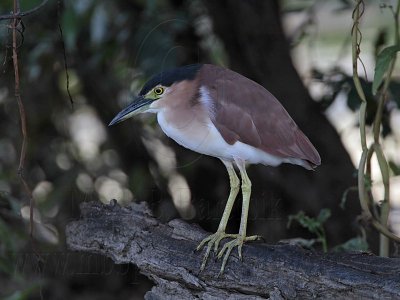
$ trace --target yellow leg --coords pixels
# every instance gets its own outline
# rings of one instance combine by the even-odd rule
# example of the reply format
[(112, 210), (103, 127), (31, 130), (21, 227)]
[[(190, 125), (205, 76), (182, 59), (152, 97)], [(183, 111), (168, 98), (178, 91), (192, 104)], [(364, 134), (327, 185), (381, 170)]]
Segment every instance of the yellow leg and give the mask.
[(202, 271), (205, 267), (208, 258), (211, 250), (213, 247), (215, 254), (218, 250), (218, 247), (221, 240), (228, 237), (235, 237), (238, 235), (230, 234), (226, 234), (225, 231), (230, 214), (240, 187), (239, 183), (240, 183), (233, 166), (231, 162), (227, 161), (222, 161), (226, 167), (229, 175), (230, 183), (230, 193), (218, 228), (217, 232), (209, 236), (201, 241), (196, 250), (200, 250), (207, 242), (207, 247), (206, 252), (204, 256), (200, 270)]
[(238, 177), (237, 176), (233, 166), (231, 162), (223, 161), (222, 161), (226, 167), (229, 175), (230, 183), (230, 193), (219, 225), (218, 230), (224, 232), (226, 228), (229, 217), (240, 187), (240, 182)]
[(217, 257), (221, 259), (224, 255), (221, 268), (219, 275), (223, 273), (230, 254), (233, 248), (237, 246), (239, 258), (242, 259), (242, 246), (245, 241), (251, 241), (256, 240), (260, 238), (259, 236), (252, 236), (246, 237), (247, 221), (250, 201), (251, 189), (251, 182), (246, 172), (245, 165), (243, 161), (239, 160), (235, 160), (240, 172), (242, 180), (242, 193), (243, 199), (241, 219), (239, 234), (235, 235), (235, 239), (231, 241), (226, 243), (222, 248)]

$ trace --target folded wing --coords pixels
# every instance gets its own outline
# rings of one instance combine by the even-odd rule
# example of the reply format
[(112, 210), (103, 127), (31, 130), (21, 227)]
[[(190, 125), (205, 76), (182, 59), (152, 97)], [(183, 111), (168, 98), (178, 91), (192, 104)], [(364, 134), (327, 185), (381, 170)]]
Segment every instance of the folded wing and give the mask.
[(230, 70), (210, 65), (205, 65), (202, 67), (207, 69), (207, 77), (202, 77), (202, 82), (207, 88), (213, 102), (212, 115), (211, 119), (213, 123), (219, 131), (227, 143), (232, 144), (239, 141), (260, 149), (268, 153), (279, 157), (301, 159), (310, 163), (312, 167), (321, 164), (320, 156), (315, 148), (289, 115), (277, 99), (263, 87), (255, 82), (241, 75)]

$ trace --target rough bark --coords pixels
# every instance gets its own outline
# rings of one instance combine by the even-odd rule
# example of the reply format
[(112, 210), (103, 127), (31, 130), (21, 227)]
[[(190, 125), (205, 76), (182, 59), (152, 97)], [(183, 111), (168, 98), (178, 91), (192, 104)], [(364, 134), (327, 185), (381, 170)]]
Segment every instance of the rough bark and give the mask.
[(240, 263), (236, 252), (232, 253), (224, 274), (217, 278), (221, 262), (211, 259), (203, 272), (199, 274), (199, 268), (204, 253), (193, 252), (199, 241), (208, 234), (195, 225), (191, 225), (179, 220), (174, 220), (166, 224), (162, 224), (152, 216), (150, 211), (144, 203), (121, 207), (116, 202), (106, 205), (96, 202), (81, 203), (81, 219), (69, 223), (66, 230), (68, 247), (73, 250), (102, 254), (112, 258), (117, 264), (126, 263), (136, 264), (144, 274), (154, 281), (156, 286), (146, 294), (146, 299), (219, 299), (223, 298), (236, 299), (307, 299), (311, 298), (336, 299), (389, 299), (400, 298), (400, 259), (381, 258), (366, 253), (324, 254), (289, 245), (269, 245), (258, 243), (246, 244), (243, 249), (244, 260)]

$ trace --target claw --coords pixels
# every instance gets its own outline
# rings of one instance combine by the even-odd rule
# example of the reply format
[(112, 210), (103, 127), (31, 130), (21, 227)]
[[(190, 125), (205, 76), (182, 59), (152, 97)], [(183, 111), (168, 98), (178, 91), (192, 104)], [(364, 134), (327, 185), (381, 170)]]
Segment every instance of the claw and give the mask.
[(210, 243), (210, 241), (206, 250), (206, 252), (203, 259), (200, 269), (200, 271), (201, 273), (204, 269), (206, 265), (207, 260), (209, 256), (211, 250)]
[(198, 246), (197, 245), (196, 251), (198, 251), (204, 247), (206, 243), (208, 245), (207, 246), (205, 254), (200, 268), (200, 272), (204, 270), (211, 251), (214, 247), (214, 252), (217, 253), (220, 241), (225, 238), (230, 237), (237, 236), (232, 234), (227, 234), (224, 232), (217, 231), (216, 233), (209, 236), (202, 240)]
[(238, 247), (238, 254), (240, 261), (244, 261), (242, 259), (242, 248), (243, 244), (239, 244)]
[(218, 258), (222, 258), (224, 255), (220, 271), (218, 276), (222, 275), (225, 269), (225, 267), (229, 257), (232, 250), (235, 246), (240, 246), (238, 245), (243, 244), (244, 240), (243, 237), (239, 236), (238, 237), (231, 241), (226, 243), (223, 247), (218, 254)]
[[(200, 268), (200, 273), (204, 270), (212, 248), (216, 254), (216, 260), (223, 258), (221, 268), (219, 273), (217, 277), (221, 276), (224, 272), (228, 259), (234, 247), (238, 246), (238, 255), (240, 260), (242, 261), (242, 251), (243, 243), (247, 241), (252, 241), (257, 240), (261, 238), (260, 236), (253, 236), (245, 237), (239, 234), (225, 234), (227, 233), (217, 231), (217, 232), (209, 236), (202, 240), (196, 249), (197, 252), (204, 247), (206, 243), (207, 245), (206, 251)], [(234, 239), (224, 244), (218, 253), (218, 249), (220, 241), (225, 238), (232, 238)]]
[(232, 247), (231, 247), (229, 248), (228, 248), (224, 256), (221, 267), (220, 271), (218, 275), (218, 277), (224, 273), (225, 267), (228, 260), (230, 254), (232, 250)]

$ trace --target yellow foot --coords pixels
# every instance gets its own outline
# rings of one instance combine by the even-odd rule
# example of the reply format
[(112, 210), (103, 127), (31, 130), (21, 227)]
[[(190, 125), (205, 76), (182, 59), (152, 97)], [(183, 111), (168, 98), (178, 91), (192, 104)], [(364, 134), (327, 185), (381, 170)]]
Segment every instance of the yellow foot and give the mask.
[(252, 241), (262, 239), (262, 237), (257, 235), (246, 237), (238, 234), (235, 239), (229, 242), (225, 243), (225, 244), (222, 248), (218, 254), (217, 258), (220, 259), (223, 255), (224, 257), (222, 263), (222, 264), (218, 277), (223, 274), (225, 267), (231, 252), (233, 248), (237, 246), (238, 248), (238, 255), (240, 260), (242, 260), (242, 247), (245, 241)]
[(217, 232), (209, 236), (202, 240), (196, 249), (196, 251), (198, 251), (202, 249), (205, 245), (207, 242), (207, 248), (199, 271), (203, 271), (206, 265), (207, 261), (208, 258), (212, 248), (214, 247), (214, 252), (217, 253), (219, 244), (222, 239), (227, 238), (229, 237), (234, 238), (238, 236), (237, 234), (225, 234), (227, 233), (221, 231), (217, 231)]
[(235, 238), (231, 241), (226, 243), (222, 248), (216, 257), (219, 259), (224, 256), (222, 263), (221, 269), (218, 276), (219, 276), (223, 273), (228, 259), (231, 252), (234, 247), (238, 246), (238, 254), (240, 259), (242, 260), (242, 247), (244, 242), (257, 240), (263, 238), (260, 236), (253, 236), (245, 237), (239, 234), (227, 234), (221, 231), (217, 231), (217, 232), (213, 234), (202, 240), (196, 249), (197, 251), (203, 248), (207, 242), (207, 248), (199, 271), (203, 271), (205, 267), (210, 253), (212, 248), (214, 248), (214, 252), (217, 253), (219, 244), (222, 239), (227, 238)]

